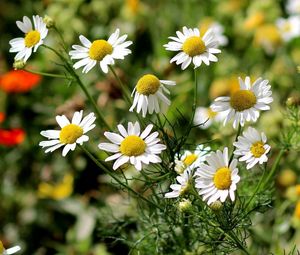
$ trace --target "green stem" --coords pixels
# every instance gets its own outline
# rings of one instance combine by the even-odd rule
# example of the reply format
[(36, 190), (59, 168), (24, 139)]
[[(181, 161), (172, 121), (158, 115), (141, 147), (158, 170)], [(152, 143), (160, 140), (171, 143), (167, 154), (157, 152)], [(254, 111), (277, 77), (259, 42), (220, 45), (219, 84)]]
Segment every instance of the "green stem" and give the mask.
[(65, 41), (61, 33), (57, 27), (55, 26), (53, 27), (55, 31), (58, 35), (62, 43), (62, 45), (66, 53), (67, 53), (67, 49)]
[(198, 90), (198, 84), (197, 69), (194, 69), (194, 77), (195, 81), (194, 92), (194, 97), (192, 109), (192, 116), (190, 121), (190, 125), (194, 124), (193, 123), (194, 118), (197, 104)]
[(103, 163), (95, 158), (85, 147), (81, 146), (80, 146), (82, 149), (93, 162), (101, 169), (112, 178), (120, 185), (127, 189), (127, 190), (131, 192), (141, 199), (150, 204), (154, 206), (160, 210), (163, 211), (163, 208), (162, 208), (158, 205), (150, 200), (149, 200), (143, 196), (121, 181), (115, 176), (111, 172)]
[(273, 176), (282, 157), (286, 150), (287, 149), (281, 149), (273, 165), (272, 166), (271, 170), (270, 171), (264, 182), (263, 186), (264, 188), (268, 185), (270, 180)]
[[(117, 80), (122, 91), (123, 97), (124, 95), (125, 100), (129, 107), (131, 107), (132, 101), (131, 103), (131, 98), (130, 93), (127, 86), (123, 83), (117, 74), (114, 69), (110, 64), (109, 67), (109, 68), (112, 72), (116, 80)], [(138, 119), (140, 124), (143, 126), (145, 126), (143, 119), (140, 116), (135, 110), (134, 112), (135, 114)]]
[(72, 66), (64, 56), (56, 50), (49, 46), (45, 45), (42, 45), (46, 48), (54, 52), (65, 64), (66, 69), (75, 80), (78, 84), (90, 102), (98, 118), (97, 120), (101, 126), (103, 126), (109, 130), (110, 130), (110, 127), (100, 112), (98, 108), (96, 103), (86, 88), (79, 77), (74, 70)]
[[(242, 129), (241, 125), (239, 123), (237, 133), (235, 139), (234, 143), (235, 142), (237, 141)], [(234, 156), (234, 152), (233, 154), (234, 150), (235, 149), (233, 149), (229, 162), (229, 164), (232, 160)]]
[(114, 76), (118, 82), (120, 86), (123, 93), (125, 99), (129, 106), (131, 106), (131, 99), (130, 94), (127, 88), (121, 80), (117, 74), (114, 69), (110, 64), (109, 67), (109, 68), (112, 72)]
[(53, 48), (47, 45), (43, 44), (41, 46), (46, 48), (52, 51), (64, 62), (66, 62), (66, 60), (64, 56), (56, 50)]
[(38, 74), (38, 75), (51, 77), (58, 78), (68, 79), (72, 79), (72, 77), (67, 76), (63, 75), (50, 73), (37, 71), (33, 70), (27, 69), (24, 68), (23, 70), (34, 74)]
[(73, 69), (73, 75), (77, 82), (80, 87), (85, 94), (88, 99), (91, 103), (94, 110), (95, 111), (98, 118), (101, 122), (102, 125), (109, 130), (111, 130), (110, 126), (109, 125), (104, 118), (100, 112), (95, 101), (88, 91), (84, 84), (82, 82), (78, 75), (77, 75)]
[(261, 177), (259, 182), (256, 187), (255, 190), (252, 195), (248, 201), (246, 205), (243, 209), (246, 213), (246, 209), (250, 206), (253, 199), (259, 190), (264, 178), (266, 171), (264, 167), (264, 171), (262, 177)]

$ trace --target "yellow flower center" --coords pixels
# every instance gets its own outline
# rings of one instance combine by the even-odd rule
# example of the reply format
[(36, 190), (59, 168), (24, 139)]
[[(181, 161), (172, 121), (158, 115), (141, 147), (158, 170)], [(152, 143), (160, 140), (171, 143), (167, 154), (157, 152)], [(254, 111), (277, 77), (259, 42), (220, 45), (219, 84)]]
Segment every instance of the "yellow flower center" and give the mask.
[(299, 198), (300, 195), (300, 184), (297, 184), (295, 187), (296, 193)]
[(292, 29), (292, 25), (288, 22), (286, 22), (283, 26), (282, 30), (284, 31), (282, 32), (290, 32)]
[(216, 188), (220, 190), (224, 190), (229, 188), (232, 182), (231, 179), (231, 170), (227, 167), (222, 167), (224, 168), (219, 168), (216, 172), (213, 179), (214, 184)]
[(187, 192), (188, 194), (189, 188), (189, 184), (188, 182), (185, 186), (181, 186), (180, 193), (181, 196), (186, 194)]
[(255, 105), (257, 100), (255, 95), (252, 91), (246, 90), (238, 90), (231, 95), (230, 102), (231, 106), (237, 111), (242, 111), (250, 108), (254, 106)]
[(207, 110), (208, 117), (211, 119), (213, 119), (217, 114), (217, 112), (211, 111), (213, 110), (209, 107)]
[(28, 49), (29, 48), (37, 44), (40, 40), (40, 32), (36, 31), (37, 30), (33, 30), (29, 32), (25, 35), (25, 45)]
[(253, 144), (252, 145), (250, 149), (251, 152), (254, 157), (257, 158), (261, 157), (265, 152), (265, 148), (263, 146), (265, 145), (260, 141), (257, 142)]
[(143, 139), (135, 135), (131, 135), (129, 136), (128, 136), (122, 141), (120, 146), (120, 150), (123, 155), (130, 156), (138, 156), (144, 153), (146, 148), (146, 144)]
[(158, 90), (160, 86), (160, 82), (158, 78), (155, 76), (150, 74), (146, 74), (140, 78), (137, 84), (136, 89), (139, 94), (147, 95), (155, 94)]
[(195, 162), (195, 160), (199, 157), (195, 154), (189, 154), (191, 155), (187, 155), (183, 162), (185, 162), (183, 163), (187, 166), (189, 166)]
[(113, 52), (113, 48), (112, 45), (105, 40), (95, 40), (92, 44), (89, 50), (89, 57), (94, 60), (100, 61), (107, 55), (112, 53)]
[(73, 124), (69, 124), (62, 128), (60, 132), (59, 138), (61, 142), (61, 143), (66, 144), (71, 144), (75, 143), (77, 139), (83, 135), (83, 130), (80, 126)]
[(298, 201), (296, 205), (296, 207), (294, 213), (294, 214), (297, 219), (300, 219), (300, 202)]
[(4, 251), (4, 247), (1, 241), (0, 242), (0, 253), (1, 255)]
[(205, 52), (206, 48), (204, 41), (200, 38), (202, 37), (195, 36), (194, 36), (187, 38), (185, 42), (183, 44), (182, 48), (183, 52), (184, 52), (191, 57), (193, 57), (201, 54)]

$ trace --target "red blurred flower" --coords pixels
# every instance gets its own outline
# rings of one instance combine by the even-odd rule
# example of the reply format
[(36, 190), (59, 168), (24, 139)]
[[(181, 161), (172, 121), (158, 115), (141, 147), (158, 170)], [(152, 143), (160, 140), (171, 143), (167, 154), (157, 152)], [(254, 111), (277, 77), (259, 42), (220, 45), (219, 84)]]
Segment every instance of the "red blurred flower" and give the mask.
[(8, 130), (2, 129), (0, 129), (0, 145), (9, 146), (13, 146), (19, 144), (23, 142), (25, 137), (25, 131), (22, 129), (17, 128)]
[(0, 123), (2, 123), (5, 119), (5, 114), (2, 112), (0, 112)]
[(41, 79), (40, 75), (30, 73), (23, 70), (13, 70), (8, 72), (0, 77), (0, 89), (8, 93), (20, 93), (29, 91), (39, 83)]

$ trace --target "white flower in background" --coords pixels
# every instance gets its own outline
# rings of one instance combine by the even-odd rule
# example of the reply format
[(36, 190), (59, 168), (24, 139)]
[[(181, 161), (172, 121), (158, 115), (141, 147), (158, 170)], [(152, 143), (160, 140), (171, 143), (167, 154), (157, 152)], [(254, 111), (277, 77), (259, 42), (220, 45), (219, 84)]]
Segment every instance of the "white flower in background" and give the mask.
[(288, 0), (286, 5), (286, 9), (287, 13), (291, 15), (296, 14), (300, 14), (300, 0)]
[(263, 80), (262, 78), (258, 78), (251, 86), (250, 77), (246, 77), (245, 82), (240, 78), (239, 79), (240, 89), (232, 93), (230, 97), (220, 97), (216, 98), (211, 106), (211, 109), (216, 112), (220, 112), (227, 111), (227, 115), (224, 121), (224, 125), (232, 118), (234, 119), (233, 126), (236, 129), (240, 123), (243, 127), (246, 121), (251, 121), (256, 122), (259, 116), (261, 111), (269, 110), (270, 108), (269, 104), (273, 101), (272, 94), (268, 80)]
[[(142, 110), (142, 116), (145, 117), (147, 113), (151, 114), (155, 111), (157, 113), (165, 111), (168, 105), (170, 105), (170, 100), (163, 94), (165, 93), (170, 94), (170, 91), (164, 86), (173, 86), (177, 84), (173, 81), (167, 80), (160, 80), (154, 75), (150, 74), (146, 74), (139, 79), (135, 88), (132, 93), (132, 97), (134, 93), (134, 98), (133, 103), (129, 111), (133, 111), (135, 107), (138, 114)], [(159, 100), (163, 101), (162, 102), (162, 110), (160, 109)]]
[(212, 111), (211, 107), (197, 107), (196, 110), (194, 120), (194, 124), (197, 125), (198, 125), (198, 127), (202, 129), (206, 129), (210, 127), (213, 123), (218, 123), (223, 122), (227, 115), (226, 112), (216, 112)]
[(120, 30), (116, 28), (116, 31), (110, 36), (108, 40), (101, 39), (90, 42), (87, 38), (82, 35), (78, 36), (83, 46), (79, 45), (72, 45), (73, 50), (69, 52), (71, 59), (81, 59), (72, 66), (77, 69), (84, 66), (82, 72), (87, 73), (98, 63), (103, 72), (106, 73), (108, 72), (108, 65), (114, 65), (116, 59), (125, 59), (123, 58), (132, 52), (127, 47), (133, 43), (130, 41), (126, 41), (127, 35), (120, 36)]
[(0, 242), (0, 254), (3, 255), (7, 255), (14, 254), (21, 250), (21, 247), (20, 246), (16, 246), (6, 249), (4, 249), (4, 247), (1, 241)]
[(234, 154), (240, 157), (238, 161), (246, 161), (247, 165), (247, 169), (249, 169), (253, 167), (257, 163), (261, 164), (268, 161), (267, 153), (270, 151), (271, 147), (267, 144), (266, 145), (267, 139), (266, 135), (262, 132), (261, 134), (254, 128), (250, 127), (245, 131), (244, 131), (242, 136), (239, 136), (237, 142), (234, 142), (234, 146), (236, 147)]
[(199, 195), (202, 195), (203, 201), (207, 201), (208, 205), (220, 199), (221, 202), (224, 202), (228, 196), (233, 202), (235, 199), (235, 192), (237, 183), (240, 181), (240, 176), (238, 175), (237, 160), (233, 159), (229, 165), (228, 153), (228, 149), (226, 146), (223, 151), (218, 150), (215, 152), (210, 153), (210, 155), (206, 157), (207, 164), (204, 163), (200, 165), (195, 174), (196, 177), (195, 182), (195, 186), (198, 190)]
[(139, 171), (141, 170), (144, 164), (148, 165), (150, 163), (161, 163), (161, 158), (157, 155), (167, 148), (165, 145), (158, 143), (161, 141), (158, 137), (159, 133), (157, 132), (150, 133), (153, 127), (152, 123), (148, 125), (142, 133), (138, 122), (133, 123), (129, 121), (127, 131), (123, 125), (119, 124), (118, 127), (120, 134), (109, 132), (105, 132), (104, 134), (107, 139), (111, 141), (111, 143), (101, 143), (98, 145), (99, 149), (114, 153), (116, 153), (109, 157), (104, 161), (116, 160), (113, 165), (113, 169), (115, 170), (125, 163), (129, 162)]
[(282, 18), (279, 18), (276, 22), (276, 24), (284, 41), (288, 42), (288, 41), (292, 40), (292, 39), (300, 36), (300, 16), (298, 15), (296, 16), (291, 16), (286, 19)]
[(52, 152), (62, 146), (64, 146), (62, 153), (64, 157), (70, 150), (74, 151), (76, 147), (76, 143), (81, 145), (85, 142), (89, 140), (89, 137), (85, 134), (96, 126), (93, 124), (96, 118), (93, 113), (88, 114), (87, 116), (82, 119), (83, 115), (82, 109), (80, 112), (75, 112), (72, 119), (71, 124), (65, 115), (61, 115), (56, 116), (56, 120), (62, 130), (52, 130), (42, 131), (41, 135), (49, 139), (50, 140), (40, 142), (39, 144), (42, 148), (49, 147), (45, 151), (45, 153)]
[(189, 183), (191, 175), (191, 169), (186, 169), (182, 174), (176, 177), (176, 179), (179, 184), (174, 184), (170, 185), (170, 187), (172, 190), (172, 191), (165, 194), (165, 198), (175, 198), (185, 194), (187, 191), (189, 187)]
[(181, 174), (188, 168), (192, 170), (197, 167), (199, 167), (200, 164), (205, 161), (205, 158), (209, 153), (211, 149), (210, 147), (206, 147), (205, 148), (203, 144), (199, 144), (193, 152), (186, 150), (184, 152), (180, 157), (177, 154), (175, 157), (175, 171), (179, 174)]
[(177, 37), (169, 37), (169, 39), (173, 40), (164, 45), (165, 49), (171, 51), (179, 51), (179, 53), (171, 59), (170, 63), (175, 62), (175, 60), (177, 65), (181, 65), (181, 69), (184, 70), (193, 62), (195, 68), (199, 67), (203, 62), (209, 66), (210, 62), (217, 62), (218, 60), (214, 54), (217, 54), (221, 52), (217, 47), (219, 43), (215, 35), (210, 28), (203, 36), (200, 36), (199, 28), (190, 29), (192, 28), (183, 27), (183, 32), (179, 31), (176, 31)]
[(43, 41), (47, 35), (48, 31), (42, 17), (37, 15), (33, 16), (33, 20), (34, 28), (32, 26), (31, 20), (26, 16), (23, 17), (23, 22), (17, 21), (16, 23), (18, 27), (25, 35), (25, 37), (20, 37), (10, 40), (9, 43), (11, 45), (10, 52), (17, 52), (16, 57), (15, 55), (15, 60), (22, 60), (25, 62), (28, 60), (32, 53), (37, 51), (38, 47), (43, 44)]
[(214, 34), (215, 34), (216, 40), (217, 40), (219, 45), (222, 46), (226, 46), (228, 43), (228, 39), (224, 34), (224, 28), (221, 24), (217, 22), (213, 22), (210, 26), (210, 30), (211, 28)]

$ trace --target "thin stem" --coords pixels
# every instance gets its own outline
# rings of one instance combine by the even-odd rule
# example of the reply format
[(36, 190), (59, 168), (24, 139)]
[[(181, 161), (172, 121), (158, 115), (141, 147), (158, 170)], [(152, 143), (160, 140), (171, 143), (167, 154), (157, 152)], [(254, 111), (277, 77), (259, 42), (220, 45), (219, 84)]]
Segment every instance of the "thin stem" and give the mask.
[(100, 112), (95, 101), (85, 86), (82, 82), (78, 75), (77, 75), (73, 69), (73, 75), (75, 78), (78, 84), (85, 94), (88, 99), (91, 103), (94, 110), (95, 111), (98, 118), (102, 122), (100, 123), (104, 125), (103, 126), (109, 130), (111, 129), (109, 125), (104, 118)]
[(192, 125), (194, 118), (197, 104), (198, 90), (198, 82), (197, 69), (194, 69), (194, 77), (195, 81), (194, 92), (194, 97), (192, 109), (192, 115), (190, 123), (190, 125)]
[(259, 190), (264, 178), (266, 171), (264, 166), (263, 176), (262, 174), (262, 176), (259, 181), (259, 182), (256, 187), (255, 190), (252, 195), (248, 201), (246, 205), (243, 209), (246, 213), (246, 210), (250, 205), (253, 199)]
[(93, 162), (101, 169), (112, 178), (119, 184), (125, 188), (129, 191), (136, 195), (136, 196), (140, 198), (146, 202), (152, 205), (153, 205), (160, 210), (163, 211), (163, 208), (162, 208), (158, 205), (150, 200), (149, 200), (143, 196), (139, 193), (134, 190), (126, 184), (121, 181), (115, 176), (111, 172), (103, 163), (95, 158), (85, 147), (81, 146), (80, 146), (82, 149)]
[(109, 68), (112, 72), (114, 76), (118, 82), (120, 86), (123, 93), (125, 99), (129, 106), (131, 105), (131, 102), (130, 93), (129, 93), (127, 88), (121, 80), (117, 74), (114, 69), (110, 64), (109, 67)]
[(53, 27), (55, 31), (58, 35), (59, 36), (62, 43), (63, 47), (66, 53), (67, 51), (67, 49), (65, 41), (61, 33), (57, 27), (55, 26)]
[(48, 49), (54, 52), (65, 64), (66, 69), (72, 76), (78, 84), (83, 91), (86, 96), (91, 103), (94, 110), (98, 118), (98, 120), (97, 120), (100, 124), (102, 126), (110, 130), (110, 127), (100, 112), (98, 108), (96, 103), (91, 95), (84, 85), (79, 77), (76, 73), (71, 65), (65, 57), (56, 50), (51, 47), (46, 45), (41, 45)]
[[(127, 86), (123, 83), (117, 74), (114, 69), (110, 64), (109, 67), (109, 68), (112, 72), (115, 78), (118, 82), (120, 87), (121, 87), (122, 92), (126, 102), (130, 108), (132, 101), (131, 103), (131, 98), (130, 93)], [(143, 121), (140, 116), (135, 110), (134, 112), (135, 114), (138, 119), (140, 124), (143, 126), (145, 126)]]
[(64, 62), (66, 62), (66, 60), (64, 56), (56, 50), (53, 48), (47, 45), (43, 44), (41, 46), (46, 48), (52, 51)]
[[(242, 129), (241, 125), (239, 123), (237, 133), (235, 139), (234, 143), (235, 142), (237, 141)], [(229, 162), (229, 164), (232, 160), (234, 156), (234, 152), (233, 154), (234, 151), (234, 149), (231, 155)]]
[(72, 77), (63, 75), (50, 73), (38, 71), (29, 69), (25, 69), (25, 67), (23, 70), (34, 74), (38, 74), (38, 75), (51, 77), (58, 78), (68, 79), (72, 79)]
[(264, 182), (264, 183), (263, 187), (265, 188), (268, 184), (270, 180), (273, 176), (282, 157), (286, 150), (282, 148), (277, 156), (277, 157), (269, 173)]

